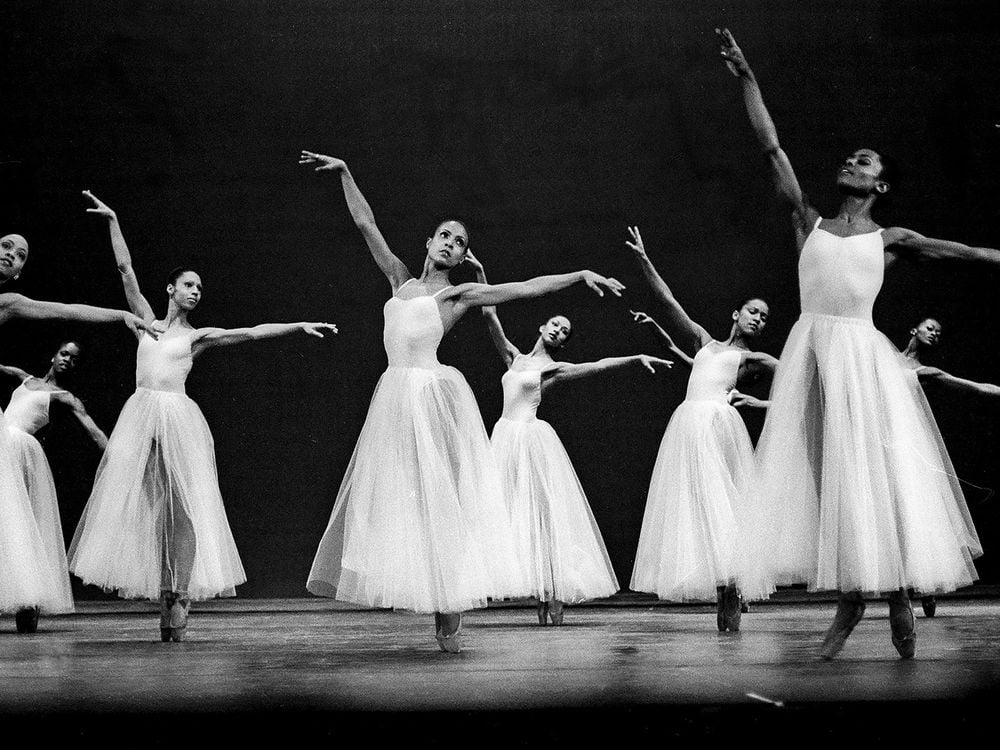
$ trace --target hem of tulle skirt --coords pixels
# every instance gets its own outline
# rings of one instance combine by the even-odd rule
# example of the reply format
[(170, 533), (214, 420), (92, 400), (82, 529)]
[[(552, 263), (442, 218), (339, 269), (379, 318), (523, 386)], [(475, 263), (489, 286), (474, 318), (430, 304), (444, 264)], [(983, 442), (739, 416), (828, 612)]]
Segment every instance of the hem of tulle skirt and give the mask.
[(508, 598), (522, 598), (518, 596), (489, 596), (479, 599), (445, 605), (441, 604), (406, 601), (387, 597), (366, 597), (344, 594), (337, 588), (324, 581), (312, 580), (307, 583), (306, 589), (315, 596), (332, 599), (371, 609), (403, 611), (419, 614), (455, 614), (469, 610), (486, 608), (490, 600), (500, 600)]
[(796, 578), (787, 578), (779, 579), (769, 586), (755, 588), (740, 586), (742, 593), (750, 599), (766, 599), (773, 595), (779, 588), (804, 587), (808, 593), (819, 594), (860, 593), (863, 597), (870, 598), (884, 597), (902, 590), (925, 595), (946, 594), (971, 585), (979, 579), (970, 577), (956, 582), (928, 584), (922, 586), (912, 583), (882, 587), (873, 587), (867, 584), (823, 585)]
[[(86, 585), (94, 586), (109, 594), (115, 595), (123, 599), (157, 601), (164, 589), (158, 588), (154, 591), (146, 588), (141, 589), (125, 587), (84, 577), (74, 571), (75, 575)], [(186, 591), (187, 598), (193, 601), (204, 601), (219, 598), (231, 598), (236, 597), (236, 586), (246, 583), (246, 578), (219, 589), (214, 589), (210, 591), (202, 590)]]

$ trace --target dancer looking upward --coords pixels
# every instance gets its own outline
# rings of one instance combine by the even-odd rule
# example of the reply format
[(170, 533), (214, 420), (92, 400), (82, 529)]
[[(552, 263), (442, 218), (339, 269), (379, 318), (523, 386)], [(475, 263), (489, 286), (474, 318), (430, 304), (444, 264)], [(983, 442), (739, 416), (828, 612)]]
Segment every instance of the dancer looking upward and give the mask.
[(426, 254), (419, 278), (413, 276), (383, 238), (370, 207), (343, 160), (303, 150), (299, 164), (316, 164), (316, 171), (339, 177), (350, 213), (376, 263), (391, 285), (392, 295), (384, 304), (384, 343), (389, 363), (373, 394), (369, 411), (306, 584), (311, 592), (373, 607), (397, 608), (435, 614), (436, 638), (442, 651), (460, 652), (461, 611), (486, 605), (487, 598), (520, 595), (525, 587), (507, 516), (500, 481), (478, 405), (461, 373), (437, 361), (436, 350), (443, 336), (468, 309), (541, 296), (582, 282), (602, 296), (606, 290), (619, 297), (622, 284), (587, 270), (495, 285), (474, 283), (451, 285), (448, 274), (468, 257), (469, 231), (462, 221), (448, 220), (437, 225), (425, 244)]

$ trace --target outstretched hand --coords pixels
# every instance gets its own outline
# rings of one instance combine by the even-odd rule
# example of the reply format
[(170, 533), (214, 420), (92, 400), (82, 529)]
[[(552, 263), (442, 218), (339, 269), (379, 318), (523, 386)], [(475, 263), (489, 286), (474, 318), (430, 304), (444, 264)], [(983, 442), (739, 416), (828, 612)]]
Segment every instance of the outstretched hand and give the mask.
[(626, 245), (640, 258), (645, 257), (646, 255), (641, 235), (637, 226), (629, 226), (628, 231), (631, 237), (631, 241), (626, 241)]
[(603, 297), (605, 288), (616, 296), (621, 297), (621, 291), (625, 289), (625, 286), (615, 279), (608, 277), (604, 277), (589, 270), (581, 272), (583, 275), (582, 280), (587, 286), (596, 292), (599, 296)]
[(304, 333), (321, 338), (324, 338), (324, 331), (334, 334), (338, 334), (338, 329), (336, 325), (324, 322), (322, 323), (302, 323), (302, 329)]
[(333, 157), (304, 150), (300, 153), (299, 165), (312, 164), (318, 164), (314, 171), (337, 171), (346, 170), (346, 163), (342, 160)]
[(89, 190), (85, 190), (81, 193), (94, 203), (94, 207), (86, 209), (86, 212), (102, 216), (110, 220), (116, 220), (116, 213), (106, 204), (99, 199)]
[(158, 339), (160, 333), (164, 332), (165, 329), (162, 324), (158, 324), (154, 321), (146, 322), (141, 318), (131, 313), (123, 311), (123, 319), (125, 324), (132, 332), (138, 336), (142, 330), (155, 340)]
[(758, 408), (763, 408), (767, 405), (756, 397), (742, 393), (734, 388), (728, 395), (730, 404), (736, 408), (744, 406)]
[(652, 317), (645, 313), (640, 311), (634, 311), (630, 309), (629, 312), (633, 317), (633, 322), (641, 324), (651, 324), (655, 325), (656, 321)]
[(465, 258), (463, 262), (465, 263), (476, 272), (484, 271), (484, 268), (482, 264), (474, 255), (471, 250), (466, 250)]
[(715, 31), (718, 37), (720, 45), (720, 53), (726, 65), (732, 74), (737, 77), (748, 76), (750, 71), (749, 66), (742, 52), (730, 31), (726, 28), (716, 28)]
[(659, 366), (668, 369), (672, 368), (673, 362), (671, 361), (643, 354), (638, 355), (640, 363), (651, 373), (656, 374), (656, 367)]

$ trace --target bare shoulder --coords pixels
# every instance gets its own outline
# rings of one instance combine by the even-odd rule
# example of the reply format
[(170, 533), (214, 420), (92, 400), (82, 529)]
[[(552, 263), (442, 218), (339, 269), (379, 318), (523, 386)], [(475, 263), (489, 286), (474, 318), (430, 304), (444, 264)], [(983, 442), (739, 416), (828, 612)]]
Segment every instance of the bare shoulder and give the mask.
[(895, 226), (886, 228), (882, 231), (883, 244), (887, 248), (894, 245), (905, 246), (908, 242), (922, 238), (922, 235), (912, 230), (902, 227)]

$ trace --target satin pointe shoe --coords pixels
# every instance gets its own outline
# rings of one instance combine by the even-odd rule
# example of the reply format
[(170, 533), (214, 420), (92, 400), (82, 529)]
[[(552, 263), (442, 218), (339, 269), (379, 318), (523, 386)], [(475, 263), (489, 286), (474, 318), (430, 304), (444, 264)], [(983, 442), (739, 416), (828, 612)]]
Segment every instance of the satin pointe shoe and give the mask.
[(909, 599), (900, 597), (891, 597), (889, 601), (889, 618), (893, 644), (902, 659), (908, 659), (913, 658), (915, 654), (916, 637), (915, 628), (915, 619)]
[(849, 597), (841, 596), (834, 620), (827, 632), (820, 650), (820, 657), (825, 660), (831, 660), (840, 652), (854, 628), (862, 619), (866, 606), (863, 600), (859, 597)]

